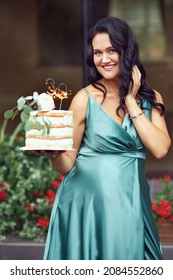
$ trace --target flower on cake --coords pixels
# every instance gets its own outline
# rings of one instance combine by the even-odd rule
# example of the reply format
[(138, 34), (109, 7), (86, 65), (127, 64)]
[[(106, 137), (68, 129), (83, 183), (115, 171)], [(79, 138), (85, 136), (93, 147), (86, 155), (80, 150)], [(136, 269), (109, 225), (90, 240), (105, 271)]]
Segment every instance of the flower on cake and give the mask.
[(42, 111), (50, 111), (54, 109), (55, 109), (55, 104), (53, 99), (52, 96), (46, 93), (43, 93), (39, 94), (36, 92), (34, 92), (33, 95), (35, 100), (36, 100), (38, 107), (39, 110)]

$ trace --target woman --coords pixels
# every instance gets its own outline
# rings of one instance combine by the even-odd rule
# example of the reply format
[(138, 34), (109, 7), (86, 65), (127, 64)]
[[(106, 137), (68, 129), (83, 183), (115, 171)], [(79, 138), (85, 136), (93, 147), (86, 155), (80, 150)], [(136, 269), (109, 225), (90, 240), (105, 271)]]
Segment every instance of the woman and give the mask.
[(53, 168), (65, 176), (63, 181), (58, 190), (51, 217), (44, 255), (44, 259), (94, 259), (163, 259), (162, 255), (158, 233), (152, 214), (149, 187), (145, 175), (145, 147), (159, 160), (166, 155), (170, 146), (170, 139), (163, 116), (164, 107), (161, 95), (147, 85), (145, 71), (139, 59), (137, 43), (131, 30), (125, 22), (116, 18), (105, 18), (100, 21), (90, 30), (88, 38), (88, 62), (90, 77), (90, 84), (75, 95), (69, 109), (74, 111), (74, 151), (52, 152), (42, 152), (50, 158)]

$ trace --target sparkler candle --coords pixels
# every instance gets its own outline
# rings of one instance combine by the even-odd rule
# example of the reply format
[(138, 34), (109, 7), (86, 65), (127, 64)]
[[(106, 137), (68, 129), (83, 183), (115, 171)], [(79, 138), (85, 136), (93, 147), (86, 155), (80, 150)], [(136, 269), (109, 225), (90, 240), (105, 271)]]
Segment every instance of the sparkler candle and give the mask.
[[(46, 83), (48, 86), (48, 91), (47, 93), (53, 96), (54, 100), (56, 98), (60, 99), (60, 105), (59, 109), (60, 111), (62, 107), (62, 103), (63, 99), (67, 99), (71, 94), (71, 91), (68, 92), (67, 89), (67, 85), (64, 83), (60, 83), (58, 87), (55, 87), (55, 83), (54, 79), (50, 78), (49, 77), (46, 81)], [(66, 89), (64, 90), (60, 89), (63, 87)]]

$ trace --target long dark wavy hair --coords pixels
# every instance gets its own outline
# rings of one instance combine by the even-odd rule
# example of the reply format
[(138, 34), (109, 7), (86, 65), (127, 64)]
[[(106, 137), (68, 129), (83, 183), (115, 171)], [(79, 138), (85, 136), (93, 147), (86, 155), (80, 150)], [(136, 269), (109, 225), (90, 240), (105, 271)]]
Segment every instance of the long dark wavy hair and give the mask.
[(140, 101), (143, 97), (144, 98), (148, 99), (152, 106), (156, 107), (160, 112), (161, 116), (165, 113), (165, 108), (163, 104), (157, 102), (156, 99), (154, 90), (147, 84), (146, 79), (146, 73), (144, 68), (139, 58), (139, 47), (134, 35), (131, 29), (127, 23), (122, 20), (118, 18), (112, 17), (108, 17), (102, 19), (98, 22), (90, 30), (88, 34), (88, 47), (87, 62), (89, 75), (89, 82), (96, 88), (103, 92), (103, 98), (107, 97), (106, 96), (106, 88), (99, 81), (102, 77), (100, 73), (96, 69), (93, 59), (93, 52), (92, 41), (95, 35), (99, 33), (108, 33), (111, 43), (113, 47), (117, 52), (119, 57), (119, 63), (120, 73), (119, 77), (120, 85), (120, 90), (119, 94), (120, 96), (120, 100), (119, 105), (116, 111), (119, 116), (118, 112), (121, 107), (125, 113), (125, 103), (124, 98), (127, 94), (131, 84), (133, 87), (132, 72), (133, 65), (137, 65), (141, 73), (141, 85), (138, 92), (137, 97)]

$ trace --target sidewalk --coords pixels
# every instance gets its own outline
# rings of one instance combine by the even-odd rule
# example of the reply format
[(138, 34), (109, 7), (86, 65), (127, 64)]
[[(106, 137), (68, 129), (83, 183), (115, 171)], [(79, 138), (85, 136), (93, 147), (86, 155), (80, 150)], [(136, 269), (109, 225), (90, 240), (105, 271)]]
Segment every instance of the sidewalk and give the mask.
[[(38, 243), (30, 241), (24, 241), (16, 237), (9, 237), (6, 241), (0, 244), (0, 260), (42, 260), (43, 256), (44, 248), (45, 244), (43, 243)], [(167, 244), (162, 244), (162, 248), (165, 261), (166, 260), (173, 260), (173, 244)]]

